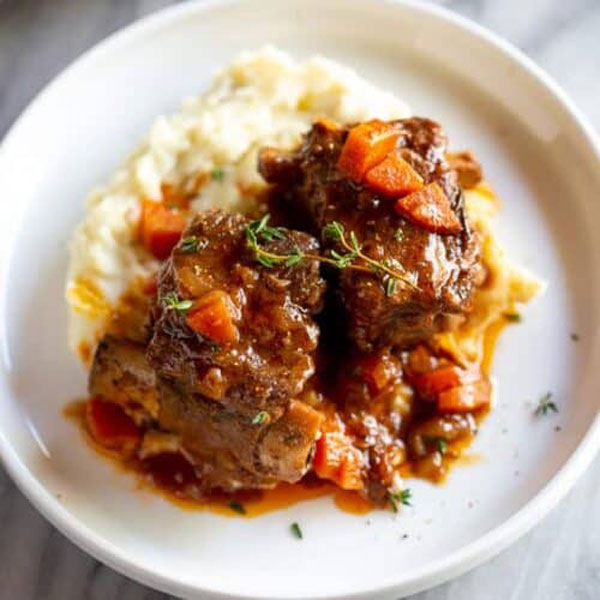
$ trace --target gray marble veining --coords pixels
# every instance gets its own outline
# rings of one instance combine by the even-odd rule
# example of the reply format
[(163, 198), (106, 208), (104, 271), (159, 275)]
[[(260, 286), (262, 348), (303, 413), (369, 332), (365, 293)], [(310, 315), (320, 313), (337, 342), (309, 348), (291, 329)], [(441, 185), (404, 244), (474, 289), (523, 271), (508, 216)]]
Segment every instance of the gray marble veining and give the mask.
[[(600, 600), (600, 459), (598, 459), (566, 499), (544, 522), (492, 561), (446, 584), (414, 596), (409, 600)], [(143, 15), (173, 3), (168, 0), (0, 0), (0, 138), (38, 90), (78, 55), (113, 31)], [(68, 541), (36, 512), (0, 468), (0, 600), (155, 600), (168, 597), (131, 581), (91, 558)], [(588, 115), (597, 128), (600, 124), (600, 0), (447, 0), (440, 3), (490, 28), (519, 46), (559, 81)]]

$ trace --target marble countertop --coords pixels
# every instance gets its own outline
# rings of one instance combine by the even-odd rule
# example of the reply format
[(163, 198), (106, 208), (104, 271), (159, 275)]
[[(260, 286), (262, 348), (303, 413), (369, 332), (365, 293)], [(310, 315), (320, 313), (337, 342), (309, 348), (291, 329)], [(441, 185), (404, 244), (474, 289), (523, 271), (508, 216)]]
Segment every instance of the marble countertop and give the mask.
[[(537, 527), (501, 555), (467, 574), (437, 588), (412, 596), (409, 600), (599, 600), (600, 593), (600, 457), (561, 505)], [(0, 138), (38, 90), (82, 52), (109, 34), (145, 14), (174, 3), (168, 0), (0, 0)], [(91, 558), (67, 540), (36, 512), (0, 468), (0, 600), (155, 600), (169, 597), (125, 578)], [(443, 0), (438, 2), (480, 23), (512, 41), (555, 77), (590, 118), (596, 127), (600, 127), (600, 0)]]

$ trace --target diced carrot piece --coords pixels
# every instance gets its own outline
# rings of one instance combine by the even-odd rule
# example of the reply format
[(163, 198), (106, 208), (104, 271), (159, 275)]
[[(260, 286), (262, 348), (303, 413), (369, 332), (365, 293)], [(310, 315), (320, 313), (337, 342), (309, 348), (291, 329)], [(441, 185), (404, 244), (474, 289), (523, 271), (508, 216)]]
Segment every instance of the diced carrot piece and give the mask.
[(353, 127), (350, 131), (342, 149), (338, 162), (338, 168), (356, 181), (361, 181), (367, 171), (379, 163), (394, 150), (399, 133), (393, 124), (377, 120), (373, 120)]
[(423, 373), (418, 374), (413, 378), (412, 383), (421, 397), (425, 399), (432, 399), (442, 392), (452, 388), (479, 381), (481, 378), (481, 374), (478, 368), (469, 369), (465, 369), (455, 365), (448, 365)]
[(220, 344), (225, 344), (235, 342), (239, 339), (239, 333), (235, 323), (237, 310), (228, 294), (221, 290), (213, 290), (198, 300), (188, 313), (187, 320), (188, 325), (195, 331)]
[(177, 210), (171, 209), (160, 203), (145, 200), (142, 204), (142, 212), (140, 224), (140, 237), (143, 244), (158, 260), (165, 260), (170, 254), (172, 250), (178, 242), (185, 227), (185, 218), (183, 214)]
[(382, 391), (385, 387), (395, 376), (400, 374), (400, 364), (396, 361), (387, 353), (378, 353), (376, 354), (368, 355), (361, 358), (356, 364), (356, 374), (368, 385), (370, 392), (374, 395)]
[(426, 373), (437, 368), (439, 361), (424, 345), (419, 345), (411, 350), (408, 356), (407, 371), (411, 374), (415, 374)]
[(385, 159), (366, 173), (365, 182), (375, 191), (380, 194), (391, 197), (397, 197), (406, 195), (414, 192), (422, 188), (424, 184), (420, 175), (414, 170), (412, 166), (396, 153), (391, 153)]
[(124, 411), (119, 405), (94, 397), (87, 401), (85, 414), (87, 426), (94, 439), (101, 445), (107, 448), (131, 454), (137, 447), (141, 440), (141, 432), (133, 420)]
[(316, 443), (315, 453), (313, 463), (313, 469), (318, 476), (324, 479), (333, 479), (336, 475), (341, 465), (344, 447), (342, 434), (338, 432), (322, 432), (321, 436)]
[(330, 480), (343, 489), (354, 490), (362, 489), (363, 485), (362, 474), (362, 457), (359, 450), (352, 445), (348, 437), (341, 432), (323, 432), (316, 444), (316, 448), (313, 466), (314, 471), (319, 477)]
[(445, 412), (466, 412), (478, 409), (488, 405), (490, 401), (491, 387), (488, 381), (482, 380), (476, 382), (451, 388), (442, 392), (438, 396), (438, 410)]
[(442, 234), (458, 234), (462, 228), (461, 224), (451, 207), (450, 202), (443, 190), (435, 182), (425, 186), (419, 190), (397, 200), (395, 206), (396, 211), (419, 226), (429, 231)]
[(338, 486), (345, 490), (360, 490), (364, 486), (362, 474), (362, 456), (359, 450), (354, 447), (350, 447), (348, 452), (346, 453), (345, 458), (341, 465), (337, 482)]

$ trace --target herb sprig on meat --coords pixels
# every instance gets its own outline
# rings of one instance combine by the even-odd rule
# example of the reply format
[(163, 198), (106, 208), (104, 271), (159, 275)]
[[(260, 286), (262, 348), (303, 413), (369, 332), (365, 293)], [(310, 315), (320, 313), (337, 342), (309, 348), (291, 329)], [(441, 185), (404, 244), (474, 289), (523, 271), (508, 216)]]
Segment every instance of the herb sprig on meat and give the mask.
[[(330, 256), (325, 256), (303, 252), (297, 246), (291, 253), (279, 254), (268, 251), (260, 244), (285, 239), (285, 229), (278, 227), (273, 227), (268, 224), (271, 215), (267, 214), (259, 220), (254, 221), (246, 226), (245, 230), (248, 247), (253, 251), (255, 260), (264, 267), (271, 268), (278, 265), (289, 267), (293, 266), (304, 260), (316, 260), (333, 266), (341, 270), (348, 268), (359, 271), (376, 274), (380, 276), (385, 287), (387, 295), (394, 295), (398, 281), (414, 289), (419, 289), (400, 270), (400, 266), (389, 261), (380, 262), (363, 253), (355, 232), (351, 231), (347, 234), (342, 224), (336, 221), (327, 224), (322, 231), (323, 236), (338, 243), (345, 251), (330, 250)], [(356, 262), (360, 260), (362, 264)]]

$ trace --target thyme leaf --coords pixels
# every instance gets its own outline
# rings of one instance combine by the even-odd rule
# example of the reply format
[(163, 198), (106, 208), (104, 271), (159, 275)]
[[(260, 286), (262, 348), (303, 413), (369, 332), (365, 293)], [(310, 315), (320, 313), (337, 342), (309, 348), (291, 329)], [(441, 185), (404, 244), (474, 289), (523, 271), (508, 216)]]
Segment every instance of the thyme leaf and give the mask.
[(522, 317), (520, 313), (516, 312), (513, 312), (509, 313), (504, 313), (503, 316), (507, 321), (513, 322), (517, 323), (522, 321)]
[(387, 277), (386, 284), (386, 294), (388, 297), (393, 296), (396, 290), (397, 282), (396, 278), (391, 277)]
[(213, 181), (221, 182), (223, 181), (225, 176), (225, 172), (223, 168), (218, 167), (212, 169), (210, 174)]
[(194, 253), (198, 250), (199, 244), (199, 239), (193, 235), (183, 238), (179, 244), (178, 248), (181, 253), (190, 254)]
[(448, 444), (446, 438), (442, 436), (423, 436), (423, 440), (427, 443), (434, 445), (437, 451), (442, 455), (446, 453), (448, 449)]
[(267, 213), (259, 220), (252, 222), (247, 226), (254, 235), (256, 240), (256, 241), (269, 242), (273, 241), (275, 239), (285, 239), (285, 232), (283, 228), (279, 227), (273, 227), (268, 224), (271, 215)]
[(303, 539), (303, 534), (301, 529), (298, 523), (296, 522), (295, 522), (290, 525), (291, 533), (298, 539)]
[(412, 506), (411, 501), (411, 490), (408, 488), (396, 493), (387, 492), (387, 498), (394, 513), (399, 512), (399, 505)]
[(161, 301), (166, 310), (176, 310), (180, 312), (185, 313), (192, 307), (193, 303), (191, 300), (180, 300), (175, 292), (171, 292), (161, 298)]
[(244, 515), (246, 514), (246, 511), (243, 505), (238, 502), (234, 500), (230, 500), (228, 504), (229, 508), (235, 512), (239, 514)]
[(540, 399), (534, 413), (537, 416), (545, 416), (551, 412), (558, 413), (559, 410), (555, 402), (551, 400), (552, 396), (552, 392), (546, 392)]
[(262, 424), (266, 423), (270, 421), (270, 416), (268, 412), (264, 411), (260, 411), (254, 416), (252, 420), (252, 424)]

